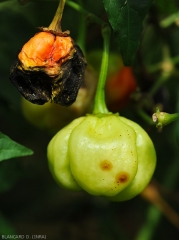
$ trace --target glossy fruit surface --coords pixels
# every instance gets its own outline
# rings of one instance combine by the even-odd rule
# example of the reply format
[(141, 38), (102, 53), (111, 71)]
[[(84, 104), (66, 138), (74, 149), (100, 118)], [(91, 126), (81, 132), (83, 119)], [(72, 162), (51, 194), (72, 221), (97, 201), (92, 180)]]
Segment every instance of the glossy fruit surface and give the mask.
[(156, 163), (156, 156), (153, 144), (146, 132), (137, 124), (125, 118), (121, 117), (116, 114), (97, 114), (93, 115), (89, 115), (76, 119), (56, 134), (49, 144), (48, 147), (48, 156), (50, 168), (53, 175), (59, 184), (67, 189), (76, 190), (82, 189), (93, 195), (96, 195), (105, 197), (112, 201), (124, 201), (132, 198), (141, 192), (149, 182), (153, 174)]

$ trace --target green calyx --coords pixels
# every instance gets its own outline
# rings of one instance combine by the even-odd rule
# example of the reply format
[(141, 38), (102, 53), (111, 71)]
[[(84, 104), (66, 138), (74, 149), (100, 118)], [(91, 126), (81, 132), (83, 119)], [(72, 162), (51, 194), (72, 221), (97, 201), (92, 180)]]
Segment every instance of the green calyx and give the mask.
[(110, 112), (106, 113), (102, 113), (98, 112), (99, 113), (87, 114), (85, 115), (88, 116), (94, 116), (98, 118), (109, 117), (113, 115), (114, 116), (119, 116), (119, 113), (114, 113)]

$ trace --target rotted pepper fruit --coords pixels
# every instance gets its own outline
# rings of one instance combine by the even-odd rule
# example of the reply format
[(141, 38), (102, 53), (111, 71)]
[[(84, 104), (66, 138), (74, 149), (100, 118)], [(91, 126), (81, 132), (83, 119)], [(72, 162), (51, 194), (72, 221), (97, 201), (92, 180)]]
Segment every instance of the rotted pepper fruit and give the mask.
[(67, 107), (59, 105), (54, 103), (48, 102), (43, 105), (34, 104), (28, 101), (22, 97), (21, 102), (21, 109), (24, 116), (27, 121), (31, 124), (39, 128), (44, 129), (51, 132), (51, 133), (55, 133), (68, 124), (76, 118), (83, 116), (88, 113), (92, 113), (94, 102), (94, 97), (98, 80), (96, 74), (92, 67), (88, 66), (85, 71), (84, 79), (80, 88), (75, 102), (71, 106)]
[(123, 201), (131, 199), (140, 193), (148, 184), (154, 172), (156, 164), (156, 153), (152, 141), (148, 135), (139, 125), (132, 121), (118, 115), (110, 113), (106, 114), (98, 113), (100, 114), (90, 114), (86, 116), (78, 118), (74, 120), (55, 135), (50, 142), (47, 149), (47, 154), (49, 162), (49, 166), (52, 173), (58, 184), (67, 189), (75, 191), (85, 191), (92, 195), (101, 196), (111, 201)]
[(54, 31), (47, 28), (41, 28), (40, 31), (25, 44), (19, 54), (17, 59), (12, 66), (10, 72), (10, 79), (11, 81), (23, 96), (26, 99), (32, 103), (41, 105), (49, 101), (65, 106), (69, 106), (75, 101), (84, 76), (86, 65), (86, 61), (80, 48), (73, 40), (70, 36), (68, 31), (64, 32), (60, 31)]

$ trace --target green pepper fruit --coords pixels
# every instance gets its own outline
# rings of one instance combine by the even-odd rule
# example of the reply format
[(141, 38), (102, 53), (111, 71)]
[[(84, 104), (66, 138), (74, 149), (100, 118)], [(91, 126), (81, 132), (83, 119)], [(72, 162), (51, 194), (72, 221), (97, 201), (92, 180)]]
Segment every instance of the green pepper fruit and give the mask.
[(152, 141), (145, 131), (137, 124), (117, 114), (105, 114), (99, 113), (76, 119), (60, 131), (53, 137), (48, 146), (48, 158), (51, 171), (54, 177), (60, 185), (68, 189), (76, 191), (83, 190), (93, 195), (102, 196), (112, 201), (124, 201), (132, 198), (141, 192), (148, 184), (153, 174), (156, 163), (156, 153)]

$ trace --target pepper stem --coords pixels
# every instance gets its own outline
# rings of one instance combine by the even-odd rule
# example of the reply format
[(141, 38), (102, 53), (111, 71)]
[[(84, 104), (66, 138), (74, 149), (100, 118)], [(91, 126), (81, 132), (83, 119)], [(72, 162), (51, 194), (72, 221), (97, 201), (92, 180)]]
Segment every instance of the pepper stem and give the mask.
[(101, 67), (100, 71), (98, 84), (95, 97), (95, 101), (94, 106), (93, 113), (109, 113), (109, 112), (106, 105), (105, 98), (105, 85), (107, 76), (108, 68), (109, 52), (110, 40), (110, 36), (111, 32), (110, 28), (106, 23), (102, 28), (102, 34), (104, 41), (104, 46), (102, 58)]
[(104, 48), (102, 58), (101, 68), (100, 71), (98, 84), (95, 97), (95, 100), (93, 112), (94, 114), (99, 113), (109, 113), (105, 101), (105, 85), (107, 76), (108, 68), (109, 51), (110, 41), (111, 30), (108, 24), (107, 24), (102, 20), (93, 14), (84, 9), (83, 7), (76, 3), (72, 1), (67, 0), (67, 2), (66, 2), (69, 6), (82, 13), (83, 13), (90, 22), (95, 22), (102, 26), (102, 34), (104, 41)]
[(160, 130), (164, 127), (163, 126), (170, 124), (170, 123), (179, 119), (179, 113), (170, 114), (165, 112), (160, 112), (159, 108), (157, 108), (155, 113), (152, 116), (153, 122), (156, 123), (156, 127)]
[(51, 23), (48, 28), (50, 30), (52, 30), (56, 32), (62, 32), (61, 26), (61, 22), (64, 8), (66, 0), (60, 0), (57, 10), (53, 19)]

